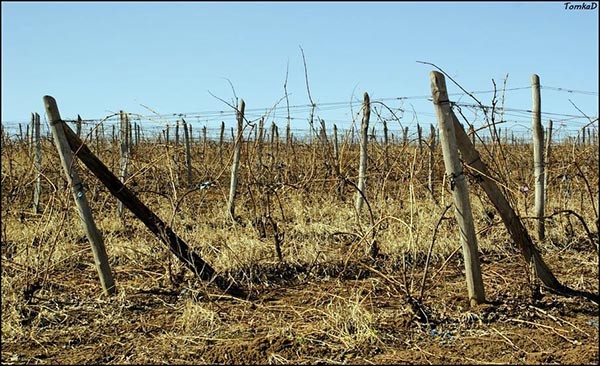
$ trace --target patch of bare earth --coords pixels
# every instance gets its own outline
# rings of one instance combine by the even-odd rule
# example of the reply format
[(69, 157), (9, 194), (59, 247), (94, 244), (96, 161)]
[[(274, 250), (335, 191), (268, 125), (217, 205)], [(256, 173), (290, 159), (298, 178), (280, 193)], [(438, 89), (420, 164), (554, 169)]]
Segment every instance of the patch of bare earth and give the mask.
[[(516, 257), (484, 260), (483, 267), (488, 303), (470, 309), (466, 301), (464, 279), (459, 261), (453, 261), (434, 277), (426, 290), (421, 309), (409, 305), (401, 274), (357, 263), (345, 268), (317, 268), (309, 272), (276, 265), (261, 270), (270, 280), (256, 281), (249, 301), (224, 297), (190, 280), (183, 286), (164, 289), (139, 287), (150, 271), (117, 267), (116, 273), (121, 289), (118, 296), (108, 299), (98, 293), (93, 273), (85, 276), (81, 270), (53, 278), (54, 285), (40, 291), (31, 299), (11, 304), (20, 317), (22, 329), (12, 331), (3, 328), (2, 364), (45, 363), (74, 364), (137, 364), (160, 363), (183, 364), (213, 363), (232, 364), (406, 363), (433, 364), (598, 364), (598, 306), (586, 300), (544, 295), (542, 299), (532, 299), (520, 259)], [(565, 256), (554, 263), (561, 274), (569, 274), (576, 258)], [(572, 273), (567, 280), (576, 283), (578, 274)], [(72, 285), (57, 285), (71, 281)]]

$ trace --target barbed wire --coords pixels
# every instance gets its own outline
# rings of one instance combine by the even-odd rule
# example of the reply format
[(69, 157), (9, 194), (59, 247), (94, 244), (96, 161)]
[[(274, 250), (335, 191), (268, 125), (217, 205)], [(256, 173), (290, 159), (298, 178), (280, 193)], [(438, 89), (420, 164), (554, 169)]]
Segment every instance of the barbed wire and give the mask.
[[(188, 123), (206, 125), (235, 118), (236, 110), (232, 108), (227, 110), (218, 110), (161, 114), (155, 112), (151, 115), (146, 115), (135, 113), (126, 113), (130, 118), (140, 123), (144, 122), (144, 129), (157, 130), (180, 124), (182, 118), (188, 119)], [(377, 118), (400, 122), (401, 129), (419, 124), (419, 120), (435, 119), (435, 113), (410, 110), (401, 107), (388, 107), (384, 102), (411, 100), (432, 100), (430, 95), (413, 95), (409, 96), (386, 97), (372, 99), (372, 104), (381, 104), (393, 112), (387, 118), (384, 113), (379, 113)], [(287, 107), (249, 108), (245, 110), (245, 116), (252, 123), (267, 115), (273, 123), (278, 119), (294, 122), (308, 122), (308, 116), (297, 116), (304, 113), (308, 114), (313, 108), (313, 104), (298, 104)], [(484, 118), (479, 115), (482, 107), (502, 117), (502, 122), (516, 126), (527, 126), (530, 122), (532, 110), (528, 109), (494, 106), (460, 102), (454, 102), (452, 104), (469, 109), (474, 114), (476, 122), (478, 118)], [(576, 131), (581, 128), (574, 124), (597, 124), (598, 118), (590, 122), (591, 118), (585, 115), (580, 115), (542, 111), (541, 114), (546, 118), (552, 118), (555, 123), (571, 122), (570, 131)], [(316, 103), (316, 113), (330, 112), (355, 107), (362, 105), (362, 100), (356, 98), (352, 100)], [(119, 114), (114, 114), (101, 118), (86, 118), (81, 121), (83, 125), (96, 125), (101, 123), (109, 125), (119, 122), (120, 118)], [(512, 88), (474, 91), (470, 94), (485, 94), (532, 89), (530, 85)], [(598, 93), (551, 86), (541, 86), (542, 89), (587, 95), (598, 95)], [(345, 119), (327, 119), (328, 124), (353, 124), (355, 119), (350, 116)], [(1, 121), (4, 128), (18, 128), (19, 124), (28, 124), (24, 121)], [(465, 92), (449, 93), (449, 96), (468, 96)], [(294, 127), (294, 131), (302, 131), (305, 129)], [(410, 118), (402, 118), (406, 112)], [(360, 109), (352, 115), (361, 114)], [(372, 124), (383, 123), (381, 119)], [(66, 122), (77, 122), (71, 119)], [(310, 127), (305, 131), (311, 131)], [(402, 117), (398, 118), (396, 113)]]

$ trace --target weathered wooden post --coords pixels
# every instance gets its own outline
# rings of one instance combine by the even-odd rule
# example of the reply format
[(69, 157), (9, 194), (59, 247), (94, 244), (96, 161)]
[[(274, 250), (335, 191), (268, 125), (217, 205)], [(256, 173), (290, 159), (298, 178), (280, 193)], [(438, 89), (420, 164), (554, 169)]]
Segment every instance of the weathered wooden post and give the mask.
[(35, 113), (34, 123), (34, 127), (32, 131), (33, 141), (33, 148), (35, 153), (34, 160), (35, 169), (36, 175), (36, 181), (34, 187), (33, 212), (36, 214), (39, 213), (39, 205), (41, 190), (41, 178), (42, 156), (41, 148), (40, 123), (40, 115), (37, 113)]
[(234, 142), (234, 153), (231, 172), (230, 187), (229, 197), (228, 204), (228, 211), (234, 223), (235, 221), (235, 199), (238, 180), (238, 173), (240, 156), (241, 152), (241, 148), (243, 143), (243, 124), (245, 104), (244, 100), (240, 99), (238, 110), (236, 111), (237, 119), (237, 136)]
[(188, 188), (192, 188), (192, 178), (191, 173), (192, 169), (191, 164), (191, 155), (190, 140), (190, 136), (187, 124), (187, 123), (182, 117), (182, 121), (184, 130), (184, 137), (186, 150), (186, 154), (185, 158), (186, 160), (187, 174), (187, 182)]
[(289, 119), (286, 126), (286, 147), (286, 155), (288, 152), (290, 147), (291, 139), (291, 127)]
[(334, 124), (333, 127), (333, 157), (334, 161), (336, 176), (337, 174), (338, 178), (341, 173), (341, 170), (339, 154), (338, 139), (338, 129), (336, 124)]
[(434, 164), (435, 162), (434, 157), (436, 145), (436, 132), (435, 128), (433, 124), (431, 124), (430, 127), (429, 150), (428, 173), (428, 188), (435, 202), (434, 187), (433, 183), (434, 177)]
[(404, 127), (402, 130), (403, 134), (403, 146), (407, 146), (408, 144), (408, 127)]
[(178, 161), (179, 153), (178, 155), (179, 141), (179, 126), (180, 124), (178, 120), (175, 124), (175, 139), (174, 150), (173, 148), (174, 153), (173, 158), (175, 162), (177, 167), (177, 172), (178, 170)]
[[(127, 178), (130, 156), (130, 144), (129, 135), (130, 126), (128, 117), (124, 111), (120, 111), (120, 129), (119, 133), (120, 139), (120, 158), (119, 179), (124, 183)], [(123, 204), (120, 202), (118, 202), (117, 207), (118, 216), (122, 218), (123, 212)]]
[(548, 120), (548, 126), (546, 132), (546, 139), (545, 156), (544, 160), (545, 164), (548, 168), (545, 172), (544, 177), (544, 189), (546, 193), (548, 189), (547, 185), (549, 172), (548, 172), (550, 165), (551, 150), (552, 138), (552, 132), (553, 124), (552, 120)]
[(419, 156), (422, 156), (422, 129), (420, 125), (418, 124), (417, 124), (418, 142), (418, 146)]
[(219, 143), (219, 160), (222, 165), (223, 158), (222, 154), (223, 148), (224, 134), (225, 128), (225, 124), (223, 120), (221, 124)]
[(272, 170), (276, 159), (278, 156), (279, 137), (278, 128), (274, 121), (273, 123), (272, 121), (271, 131), (270, 148), (270, 167)]
[(259, 119), (259, 124), (256, 137), (257, 151), (257, 175), (259, 175), (259, 177), (262, 170), (263, 163), (262, 165), (263, 140), (264, 138), (264, 117), (261, 117), (260, 121)]
[(367, 149), (368, 137), (368, 131), (370, 115), (370, 101), (368, 93), (365, 92), (363, 102), (363, 116), (361, 124), (360, 158), (358, 183), (357, 185), (359, 192), (356, 193), (356, 209), (360, 214), (364, 201), (363, 195), (366, 196), (366, 175), (368, 155)]
[(539, 75), (533, 74), (531, 79), (532, 83), (533, 102), (532, 115), (533, 145), (534, 170), (535, 186), (535, 196), (534, 211), (537, 218), (537, 232), (538, 240), (545, 240), (544, 208), (545, 199), (544, 184), (544, 162), (543, 149), (544, 145), (543, 132), (541, 121), (541, 100)]
[(81, 138), (82, 128), (82, 120), (79, 114), (78, 114), (77, 118), (76, 127), (76, 132), (78, 137)]
[(97, 228), (93, 218), (91, 210), (83, 190), (83, 184), (78, 173), (76, 164), (71, 155), (71, 149), (66, 137), (63, 127), (64, 123), (61, 119), (55, 99), (49, 96), (44, 96), (43, 100), (55, 143), (59, 154), (62, 166), (72, 191), (77, 209), (84, 228), (85, 233), (91, 245), (96, 266), (104, 292), (109, 295), (116, 294), (116, 289), (110, 268), (107, 255), (101, 234)]
[(31, 120), (29, 125), (27, 125), (26, 138), (27, 138), (28, 152), (31, 155), (33, 155), (34, 143), (34, 139), (35, 119), (35, 113), (31, 113)]
[(485, 302), (485, 295), (479, 260), (475, 231), (468, 194), (467, 184), (458, 155), (456, 139), (444, 75), (433, 70), (430, 75), (433, 101), (437, 115), (440, 134), (440, 143), (442, 148), (446, 173), (449, 178), (455, 207), (455, 216), (459, 226), (459, 234), (462, 245), (468, 292), (471, 306)]
[(388, 151), (389, 147), (388, 130), (387, 122), (384, 118), (383, 123), (384, 144), (384, 151), (383, 149), (384, 159), (384, 169), (386, 173), (389, 171), (389, 156)]
[(202, 153), (205, 164), (207, 160), (207, 146), (208, 142), (207, 133), (207, 128), (205, 124), (202, 129), (202, 141), (203, 151)]

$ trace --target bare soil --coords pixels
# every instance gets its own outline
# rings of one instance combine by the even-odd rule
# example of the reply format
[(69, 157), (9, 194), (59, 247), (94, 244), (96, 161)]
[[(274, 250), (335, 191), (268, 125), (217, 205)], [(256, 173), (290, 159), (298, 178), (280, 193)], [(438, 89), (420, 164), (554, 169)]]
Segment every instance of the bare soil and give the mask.
[[(216, 289), (186, 280), (179, 287), (161, 288), (138, 287), (154, 271), (117, 267), (117, 280), (121, 288), (119, 295), (110, 299), (98, 294), (95, 273), (85, 266), (77, 266), (74, 273), (63, 273), (63, 278), (55, 278), (54, 285), (15, 305), (21, 316), (24, 333), (2, 341), (2, 364), (44, 363), (61, 364), (277, 364), (282, 363), (305, 364), (402, 364), (599, 364), (598, 305), (583, 299), (561, 297), (546, 293), (539, 299), (533, 299), (520, 256), (483, 255), (481, 259), (488, 302), (469, 309), (459, 255), (455, 256), (444, 269), (433, 277), (421, 306), (411, 306), (402, 283), (402, 274), (375, 263), (349, 263), (345, 271), (343, 266), (312, 268), (310, 272), (287, 265), (274, 264), (261, 269), (262, 279), (255, 279), (249, 300), (240, 300), (220, 295)], [(592, 253), (585, 259), (579, 252), (567, 250), (559, 253), (549, 253), (547, 258), (560, 278), (577, 289), (579, 278), (589, 278), (589, 267), (580, 263), (597, 260)], [(420, 274), (416, 270), (414, 287), (419, 290)], [(60, 282), (72, 284), (63, 287)]]

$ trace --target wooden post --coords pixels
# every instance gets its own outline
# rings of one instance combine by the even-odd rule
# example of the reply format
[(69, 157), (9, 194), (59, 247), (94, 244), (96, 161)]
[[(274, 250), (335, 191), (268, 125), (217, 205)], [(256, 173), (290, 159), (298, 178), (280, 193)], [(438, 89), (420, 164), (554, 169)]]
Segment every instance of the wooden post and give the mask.
[(41, 177), (42, 155), (41, 149), (40, 122), (40, 115), (37, 113), (35, 113), (35, 119), (34, 127), (32, 131), (33, 141), (33, 146), (35, 153), (35, 157), (34, 161), (36, 176), (36, 181), (34, 186), (34, 190), (33, 211), (35, 214), (39, 213), (39, 203), (41, 191)]
[(243, 123), (245, 104), (242, 98), (241, 100), (240, 98), (239, 107), (236, 114), (237, 116), (237, 136), (234, 142), (234, 153), (232, 167), (231, 171), (230, 188), (228, 204), (228, 211), (230, 214), (231, 218), (235, 223), (235, 199), (238, 180), (238, 173), (240, 156), (241, 152), (241, 148), (243, 143)]
[(178, 155), (179, 139), (179, 122), (178, 120), (175, 124), (175, 141), (174, 150), (173, 148), (174, 153), (173, 158), (175, 162), (177, 167), (177, 172), (178, 170), (178, 159), (179, 153)]
[(262, 165), (263, 138), (264, 140), (264, 117), (260, 117), (262, 118), (259, 121), (259, 126), (257, 132), (256, 142), (257, 146), (257, 174), (259, 177), (262, 170), (263, 163)]
[(26, 137), (27, 139), (28, 152), (31, 156), (33, 155), (34, 145), (34, 139), (35, 119), (35, 113), (31, 113), (31, 120), (29, 125), (27, 125)]
[[(549, 169), (550, 166), (551, 149), (552, 139), (552, 132), (553, 124), (552, 120), (549, 120), (546, 135), (546, 139), (545, 156), (544, 160), (545, 164)], [(546, 169), (544, 176), (544, 191), (547, 192), (548, 188), (547, 184), (548, 180), (548, 169)]]
[(388, 129), (387, 122), (384, 118), (383, 123), (384, 143), (384, 152), (383, 150), (384, 158), (384, 169), (386, 173), (389, 171), (389, 161), (388, 150), (389, 146), (388, 133)]
[(223, 120), (221, 124), (219, 143), (219, 160), (222, 165), (223, 159), (222, 153), (223, 149), (224, 134), (225, 128), (225, 124)]
[(422, 156), (422, 129), (420, 125), (418, 123), (417, 126), (418, 140), (419, 156)]
[(59, 154), (62, 166), (72, 191), (76, 206), (87, 237), (91, 245), (96, 266), (104, 292), (109, 295), (116, 294), (116, 289), (110, 268), (107, 255), (101, 234), (97, 228), (93, 218), (91, 210), (83, 190), (83, 184), (78, 173), (77, 168), (71, 155), (71, 149), (66, 137), (63, 129), (64, 123), (61, 119), (56, 102), (51, 96), (44, 96), (43, 100), (55, 143)]
[(290, 147), (291, 139), (291, 127), (289, 119), (288, 122), (286, 126), (286, 154), (287, 156)]
[(333, 127), (333, 157), (334, 161), (336, 176), (339, 177), (341, 173), (341, 169), (339, 156), (338, 137), (338, 129), (336, 124), (334, 124)]
[(270, 147), (270, 169), (274, 169), (273, 168), (275, 161), (275, 159), (277, 155), (276, 148), (278, 144), (277, 142), (278, 138), (277, 125), (273, 121), (271, 126)]
[(436, 133), (435, 128), (433, 124), (430, 125), (429, 151), (428, 174), (428, 188), (435, 202), (434, 187), (433, 183), (434, 177), (434, 162), (435, 164), (434, 156), (436, 145)]
[(82, 120), (79, 114), (78, 113), (76, 127), (76, 132), (78, 137), (81, 138), (82, 128)]
[(408, 144), (408, 127), (404, 127), (402, 131), (403, 131), (403, 146), (407, 146)]
[(365, 92), (363, 102), (363, 116), (361, 124), (360, 158), (359, 167), (359, 174), (357, 187), (360, 192), (356, 192), (356, 210), (360, 213), (364, 202), (363, 195), (366, 196), (366, 175), (368, 155), (367, 156), (368, 131), (370, 115), (370, 101), (368, 93)]
[[(127, 178), (130, 156), (130, 150), (129, 131), (130, 127), (128, 118), (124, 111), (120, 111), (120, 160), (119, 179), (124, 183)], [(120, 202), (118, 202), (117, 209), (118, 216), (122, 218), (123, 212), (123, 204)]]
[(185, 160), (186, 158), (187, 174), (187, 182), (188, 188), (192, 188), (192, 178), (191, 173), (192, 169), (191, 164), (191, 158), (190, 137), (188, 127), (186, 122), (182, 117), (182, 121), (184, 130), (184, 136), (186, 151), (186, 155)]
[[(202, 154), (204, 159), (205, 164), (207, 159), (207, 157), (206, 159), (207, 153), (207, 142), (208, 144), (207, 137), (207, 128), (205, 124), (202, 129), (202, 133), (203, 137), (202, 141), (203, 150)], [(190, 126), (191, 128), (191, 125)]]
[(467, 285), (471, 306), (483, 303), (485, 299), (485, 295), (478, 254), (477, 243), (465, 176), (459, 159), (455, 134), (444, 76), (440, 72), (432, 71), (430, 75), (433, 101), (437, 115), (440, 134), (440, 143), (442, 148), (446, 173), (450, 178), (450, 185), (455, 207), (455, 216), (459, 226), (459, 234), (463, 249), (463, 254), (465, 266)]
[(541, 100), (539, 75), (533, 74), (531, 79), (532, 83), (533, 102), (532, 117), (533, 143), (534, 172), (535, 184), (535, 196), (534, 211), (537, 218), (537, 232), (538, 240), (543, 241), (545, 237), (544, 208), (545, 197), (544, 186), (544, 162), (543, 149), (544, 145), (543, 132), (541, 121)]

